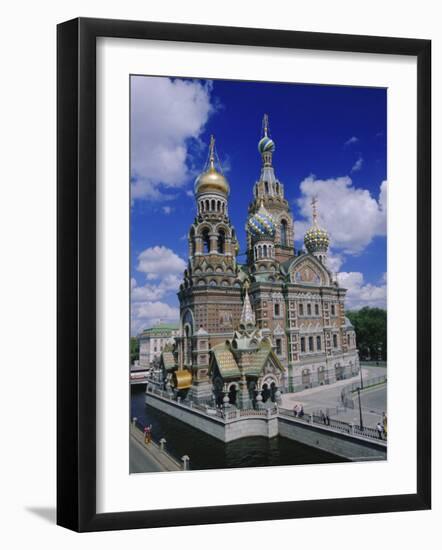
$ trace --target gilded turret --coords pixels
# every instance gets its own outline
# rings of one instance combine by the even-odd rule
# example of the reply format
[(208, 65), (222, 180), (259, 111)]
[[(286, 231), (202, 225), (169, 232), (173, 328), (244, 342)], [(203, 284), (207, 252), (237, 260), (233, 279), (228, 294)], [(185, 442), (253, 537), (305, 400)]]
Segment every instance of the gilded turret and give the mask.
[(320, 228), (318, 224), (317, 202), (317, 198), (313, 197), (311, 202), (312, 210), (312, 226), (306, 233), (304, 237), (304, 243), (308, 252), (316, 256), (324, 263), (326, 259), (330, 240), (327, 231)]
[(200, 195), (206, 193), (210, 193), (221, 194), (225, 196), (229, 195), (230, 188), (226, 178), (222, 173), (222, 169), (218, 160), (219, 170), (216, 169), (215, 162), (217, 157), (215, 147), (215, 139), (213, 134), (210, 139), (209, 152), (209, 156), (205, 171), (198, 176), (195, 182), (195, 194)]

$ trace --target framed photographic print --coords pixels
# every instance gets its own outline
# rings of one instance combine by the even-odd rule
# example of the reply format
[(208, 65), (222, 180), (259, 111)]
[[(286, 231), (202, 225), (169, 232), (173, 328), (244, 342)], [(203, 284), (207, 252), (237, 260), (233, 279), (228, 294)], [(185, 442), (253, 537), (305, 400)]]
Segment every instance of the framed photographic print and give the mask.
[(430, 371), (430, 135), (430, 42), (424, 40), (78, 18), (58, 25), (58, 524), (77, 531), (90, 531), (426, 509), (430, 508)]

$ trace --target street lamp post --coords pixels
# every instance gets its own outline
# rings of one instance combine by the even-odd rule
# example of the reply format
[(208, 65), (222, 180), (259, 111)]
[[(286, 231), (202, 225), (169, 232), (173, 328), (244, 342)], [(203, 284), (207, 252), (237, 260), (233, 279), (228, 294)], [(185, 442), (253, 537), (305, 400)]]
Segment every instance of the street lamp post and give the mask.
[(360, 417), (360, 427), (362, 431), (363, 429), (363, 422), (362, 413), (361, 404), (360, 393), (360, 389), (359, 387), (357, 388), (358, 394), (359, 409)]
[(361, 389), (363, 389), (363, 382), (362, 373), (362, 369), (361, 365), (359, 365), (360, 369), (360, 373), (361, 387), (360, 385)]

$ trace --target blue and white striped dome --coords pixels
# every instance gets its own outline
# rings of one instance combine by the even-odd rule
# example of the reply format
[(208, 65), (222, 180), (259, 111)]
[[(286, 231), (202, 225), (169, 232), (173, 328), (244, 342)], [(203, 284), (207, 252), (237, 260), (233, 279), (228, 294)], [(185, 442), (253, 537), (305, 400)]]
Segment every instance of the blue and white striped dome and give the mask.
[(275, 144), (273, 140), (266, 136), (265, 136), (259, 141), (258, 145), (258, 149), (261, 154), (265, 153), (266, 152), (272, 152), (272, 154), (275, 150)]
[(267, 211), (262, 203), (260, 207), (255, 214), (250, 216), (247, 223), (247, 229), (251, 235), (255, 239), (273, 239), (275, 235), (276, 229), (275, 223), (271, 215)]

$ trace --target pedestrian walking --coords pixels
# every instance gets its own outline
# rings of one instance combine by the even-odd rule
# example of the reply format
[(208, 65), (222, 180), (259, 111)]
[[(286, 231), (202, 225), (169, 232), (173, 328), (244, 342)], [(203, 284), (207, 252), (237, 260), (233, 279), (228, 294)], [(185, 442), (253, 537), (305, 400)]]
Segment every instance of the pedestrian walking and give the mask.
[(148, 425), (150, 426), (145, 426), (144, 431), (144, 440), (145, 444), (149, 444), (151, 442), (152, 438), (152, 425)]
[(298, 416), (302, 418), (304, 415), (304, 410), (302, 405), (301, 404), (300, 409), (298, 413)]
[(293, 408), (293, 413), (296, 418), (298, 414), (298, 407), (296, 403)]
[(320, 414), (321, 422), (324, 424), (326, 424), (326, 416), (322, 410), (320, 410)]
[(325, 417), (326, 421), (326, 425), (330, 426), (330, 418), (328, 412)]
[(379, 439), (383, 440), (383, 426), (380, 421), (379, 423), (378, 421), (376, 428), (378, 433)]

